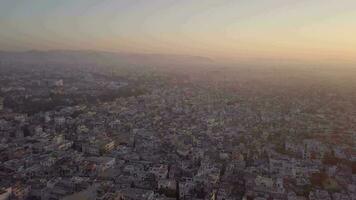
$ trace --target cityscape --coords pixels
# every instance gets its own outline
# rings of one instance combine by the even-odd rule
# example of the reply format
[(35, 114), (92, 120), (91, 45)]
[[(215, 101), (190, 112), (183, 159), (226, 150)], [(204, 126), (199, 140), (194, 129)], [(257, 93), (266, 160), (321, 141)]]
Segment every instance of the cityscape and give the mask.
[(356, 200), (356, 0), (116, 0), (0, 0), (0, 200)]
[[(95, 67), (55, 65), (40, 65), (14, 64), (10, 62), (1, 62), (1, 118), (0, 123), (1, 137), (0, 150), (2, 195), (11, 194), (12, 199), (223, 199), (286, 199), (290, 200), (305, 199), (315, 200), (356, 198), (355, 154), (356, 98), (353, 87), (349, 89), (334, 88), (314, 77), (299, 79), (304, 76), (295, 71), (295, 77), (286, 77), (290, 83), (282, 85), (283, 79), (278, 80), (272, 72), (269, 76), (265, 70), (251, 72), (245, 69), (208, 69), (203, 73), (192, 70), (166, 71), (152, 68), (128, 70), (124, 68), (114, 71), (108, 66), (98, 73)], [(263, 78), (259, 78), (258, 74), (263, 74)]]

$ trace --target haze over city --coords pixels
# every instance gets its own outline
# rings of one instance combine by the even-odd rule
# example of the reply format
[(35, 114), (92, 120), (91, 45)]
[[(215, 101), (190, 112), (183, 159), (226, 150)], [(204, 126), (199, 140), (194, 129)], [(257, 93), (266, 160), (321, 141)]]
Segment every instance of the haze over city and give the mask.
[(356, 200), (356, 0), (0, 0), (0, 200)]
[(103, 1), (89, 0), (65, 0), (61, 1), (45, 0), (34, 1), (2, 0), (0, 10), (0, 49), (8, 51), (43, 50), (63, 49), (70, 50), (91, 50), (121, 52), (159, 54), (174, 54), (200, 56), (208, 57), (218, 62), (268, 65), (268, 64), (333, 65), (354, 65), (356, 61), (356, 40), (354, 36), (356, 32), (356, 2), (352, 0), (316, 0), (312, 1), (304, 0), (218, 0), (193, 1), (187, 0), (178, 1), (174, 0), (107, 0)]

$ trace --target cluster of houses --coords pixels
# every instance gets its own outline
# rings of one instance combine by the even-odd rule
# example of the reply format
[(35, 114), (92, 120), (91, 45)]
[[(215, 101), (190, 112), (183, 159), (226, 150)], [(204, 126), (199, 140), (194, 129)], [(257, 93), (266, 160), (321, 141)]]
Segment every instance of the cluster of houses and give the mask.
[[(325, 116), (303, 113), (303, 103), (291, 113), (283, 113), (278, 101), (274, 99), (253, 98), (242, 92), (238, 94), (224, 93), (206, 85), (179, 83), (179, 81), (163, 85), (154, 81), (146, 84), (149, 92), (141, 95), (122, 98), (103, 103), (66, 106), (29, 115), (8, 109), (0, 109), (0, 200), (17, 199), (30, 199), (53, 200), (59, 199), (140, 200), (167, 200), (171, 199), (192, 200), (204, 199), (221, 200), (248, 199), (264, 200), (271, 199), (306, 200), (356, 200), (355, 147), (355, 131), (330, 132), (330, 127), (321, 123)], [(57, 87), (63, 87), (63, 81), (55, 81)]]

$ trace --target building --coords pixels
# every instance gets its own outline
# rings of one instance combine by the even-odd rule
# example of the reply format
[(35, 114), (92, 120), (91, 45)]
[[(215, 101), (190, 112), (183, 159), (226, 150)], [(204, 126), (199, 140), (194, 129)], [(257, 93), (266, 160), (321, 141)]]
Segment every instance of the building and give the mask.
[(4, 98), (2, 97), (0, 97), (0, 110), (3, 110), (4, 104), (3, 106), (4, 100)]
[(12, 192), (12, 188), (11, 187), (9, 188), (5, 188), (7, 189), (0, 188), (0, 200), (9, 200)]

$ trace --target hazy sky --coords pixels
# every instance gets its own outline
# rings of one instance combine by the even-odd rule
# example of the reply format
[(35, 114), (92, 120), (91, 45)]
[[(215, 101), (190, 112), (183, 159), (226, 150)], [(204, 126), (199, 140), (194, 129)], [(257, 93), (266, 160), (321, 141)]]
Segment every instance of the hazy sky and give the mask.
[(0, 50), (56, 49), (86, 49), (133, 52), (184, 54), (207, 56), (217, 59), (234, 60), (272, 60), (298, 60), (312, 62), (356, 63), (356, 0), (0, 0)]

